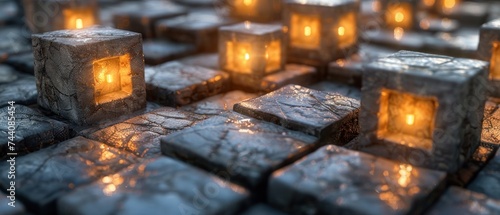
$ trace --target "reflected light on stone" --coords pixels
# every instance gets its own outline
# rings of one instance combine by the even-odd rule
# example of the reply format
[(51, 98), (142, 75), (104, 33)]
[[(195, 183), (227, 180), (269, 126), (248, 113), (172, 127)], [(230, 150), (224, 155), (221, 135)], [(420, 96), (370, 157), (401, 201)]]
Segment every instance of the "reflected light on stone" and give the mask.
[(372, 10), (375, 12), (379, 12), (381, 9), (381, 5), (380, 0), (376, 0), (372, 2)]
[(435, 3), (435, 0), (423, 0), (423, 4), (428, 7), (432, 7)]
[(252, 0), (243, 0), (244, 5), (246, 6), (250, 6), (253, 2)]
[(395, 29), (394, 27), (394, 38), (399, 41), (400, 40), (401, 40), (404, 34), (404, 29), (400, 27), (396, 27)]
[(398, 184), (403, 187), (407, 187), (410, 182), (413, 169), (414, 168), (410, 165), (406, 164), (402, 164), (400, 165), (399, 166), (399, 173)]
[(112, 176), (107, 176), (105, 177), (101, 180), (104, 185), (103, 192), (106, 196), (111, 196), (124, 181), (123, 177), (122, 177), (118, 174), (116, 174)]
[(420, 22), (420, 27), (425, 30), (429, 29), (430, 25), (430, 21), (427, 19), (422, 19)]
[(456, 0), (444, 0), (443, 5), (444, 8), (447, 9), (453, 9), (451, 8), (455, 7), (456, 3)]

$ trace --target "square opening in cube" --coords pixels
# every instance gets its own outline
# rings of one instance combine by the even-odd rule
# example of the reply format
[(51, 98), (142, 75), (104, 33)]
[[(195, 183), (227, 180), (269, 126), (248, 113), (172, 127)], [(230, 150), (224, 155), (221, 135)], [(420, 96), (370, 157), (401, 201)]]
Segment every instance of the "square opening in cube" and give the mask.
[(226, 42), (226, 69), (237, 72), (250, 74), (252, 71), (251, 63), (252, 61), (252, 47), (250, 43), (242, 42), (235, 42), (229, 41), (231, 42)]
[(290, 27), (290, 31), (291, 45), (294, 47), (308, 49), (319, 49), (321, 32), (320, 17), (316, 15), (308, 15), (292, 14), (291, 19)]
[(357, 42), (357, 20), (356, 15), (354, 12), (350, 12), (339, 19), (334, 35), (338, 35), (338, 42), (339, 48), (346, 48), (351, 46)]
[(101, 59), (93, 62), (94, 86), (94, 92), (95, 100), (96, 104), (101, 104), (124, 98), (130, 96), (132, 92), (132, 82), (130, 62), (130, 57), (128, 53), (126, 55)]
[(388, 5), (387, 10), (385, 14), (385, 20), (388, 27), (393, 28), (397, 28), (410, 29), (412, 26), (413, 20), (413, 16), (412, 5), (409, 3), (393, 3)]
[(279, 40), (275, 40), (270, 43), (270, 44), (266, 46), (266, 56), (265, 54), (266, 62), (266, 72), (273, 72), (280, 69), (281, 67), (281, 60), (282, 50), (281, 41)]
[(404, 145), (415, 148), (421, 148), (427, 150), (431, 150), (436, 112), (438, 105), (436, 97), (419, 96), (408, 93), (404, 93), (392, 90), (383, 89), (381, 93), (380, 103), (380, 107), (378, 115), (379, 118), (377, 136), (380, 139), (395, 143)]
[(95, 24), (94, 13), (93, 9), (90, 7), (80, 7), (82, 8), (78, 8), (64, 9), (63, 11), (65, 27), (65, 29), (79, 29), (89, 27), (94, 25)]
[(492, 46), (492, 51), (490, 63), (490, 71), (489, 76), (491, 80), (500, 80), (500, 42), (494, 42)]

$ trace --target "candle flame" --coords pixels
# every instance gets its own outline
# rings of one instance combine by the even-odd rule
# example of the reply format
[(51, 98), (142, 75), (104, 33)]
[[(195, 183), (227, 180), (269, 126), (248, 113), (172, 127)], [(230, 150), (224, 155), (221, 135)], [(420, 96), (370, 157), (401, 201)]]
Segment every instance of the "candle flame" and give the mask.
[(247, 60), (247, 62), (250, 58), (250, 57), (249, 53), (245, 53), (245, 60)]
[(113, 82), (113, 78), (111, 74), (109, 74), (106, 76), (106, 80), (108, 83), (112, 83)]
[(399, 11), (397, 13), (396, 11), (395, 17), (395, 21), (398, 22), (403, 22), (405, 17), (403, 13)]
[(83, 20), (79, 18), (77, 19), (76, 20), (76, 29), (80, 29), (83, 28)]
[(412, 114), (408, 114), (406, 117), (406, 122), (408, 125), (412, 125), (414, 124), (415, 116)]
[(306, 26), (304, 29), (304, 35), (309, 37), (310, 36), (312, 35), (312, 30), (310, 26)]
[(250, 6), (252, 4), (252, 0), (243, 0), (243, 4), (246, 6)]
[(444, 0), (443, 6), (447, 9), (452, 9), (456, 4), (456, 0)]
[(400, 27), (396, 27), (394, 30), (394, 38), (397, 40), (401, 40), (402, 36), (403, 38), (404, 33), (404, 29)]
[(338, 35), (340, 36), (344, 36), (345, 32), (345, 28), (342, 26), (341, 25), (338, 29)]

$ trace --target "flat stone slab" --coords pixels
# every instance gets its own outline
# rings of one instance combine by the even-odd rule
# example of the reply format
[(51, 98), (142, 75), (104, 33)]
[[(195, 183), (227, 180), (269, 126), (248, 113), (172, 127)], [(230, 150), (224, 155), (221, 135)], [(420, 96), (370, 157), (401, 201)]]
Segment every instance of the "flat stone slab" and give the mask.
[(147, 95), (149, 101), (157, 102), (161, 104), (174, 107), (186, 105), (199, 100), (227, 91), (229, 87), (229, 75), (226, 73), (221, 71), (209, 69), (202, 67), (185, 65), (178, 62), (171, 62), (154, 67), (146, 68), (145, 74)]
[(482, 131), (481, 135), (481, 139), (482, 145), (490, 146), (496, 148), (500, 147), (500, 105), (497, 103), (490, 100), (486, 102), (484, 114)]
[(34, 57), (33, 52), (25, 52), (27, 53), (23, 53), (11, 56), (5, 61), (5, 64), (7, 64), (19, 71), (27, 74), (34, 75), (34, 61), (35, 61)]
[(386, 159), (330, 145), (323, 147), (296, 163), (273, 173), (268, 186), (268, 202), (272, 205), (289, 212), (300, 214), (417, 214), (426, 208), (436, 197), (435, 193), (439, 190), (446, 176), (445, 172), (425, 169), (393, 162)]
[(285, 64), (285, 70), (272, 74), (265, 76), (262, 81), (261, 84), (257, 90), (263, 92), (271, 92), (287, 85), (291, 84), (304, 85), (308, 85), (313, 83), (317, 81), (318, 75), (318, 71), (313, 67), (304, 65), (294, 64)]
[(15, 119), (15, 133), (14, 140), (15, 146), (11, 144), (14, 148), (12, 151), (8, 144), (9, 138), (8, 118), (13, 116), (9, 114), (9, 106), (6, 106), (0, 109), (0, 118), (2, 123), (0, 125), (0, 159), (6, 158), (7, 153), (13, 152), (20, 155), (36, 151), (51, 145), (61, 142), (70, 138), (70, 129), (68, 125), (64, 123), (51, 119), (28, 107), (20, 105), (15, 105), (15, 110), (13, 110)]
[(203, 121), (192, 127), (169, 135), (161, 139), (161, 149), (163, 154), (181, 159), (220, 175), (227, 177), (235, 182), (251, 188), (262, 188), (255, 191), (262, 190), (268, 177), (273, 171), (287, 164), (296, 160), (313, 149), (316, 145), (317, 139), (311, 136), (288, 130), (276, 125), (254, 119), (235, 113), (230, 113), (225, 116), (215, 116)]
[(286, 215), (286, 213), (282, 212), (267, 205), (262, 203), (254, 206), (253, 206), (241, 214), (242, 215)]
[(206, 54), (200, 54), (187, 57), (176, 60), (181, 63), (186, 65), (190, 65), (199, 66), (215, 70), (220, 70), (219, 63), (219, 57), (218, 53), (210, 53)]
[(467, 189), (480, 193), (484, 194), (490, 198), (500, 200), (500, 150), (498, 150), (495, 155), (495, 157), (491, 159), (485, 167), (480, 171), (476, 177), (467, 187)]
[(182, 58), (193, 54), (197, 51), (194, 45), (190, 44), (181, 43), (164, 40), (147, 40), (143, 42), (143, 47), (145, 63), (149, 65), (156, 65), (160, 64), (180, 58)]
[(203, 115), (218, 115), (225, 112), (233, 110), (233, 106), (237, 103), (245, 100), (257, 97), (257, 94), (237, 90), (226, 93), (219, 94), (189, 105), (183, 107), (180, 109), (190, 112)]
[(468, 215), (487, 214), (500, 214), (500, 200), (491, 199), (484, 195), (463, 189), (463, 188), (452, 186), (445, 192), (437, 202), (426, 214), (431, 215), (454, 214)]
[(239, 210), (248, 199), (249, 195), (245, 189), (204, 172), (187, 164), (165, 157), (161, 157), (132, 166), (116, 174), (107, 176), (89, 186), (77, 190), (61, 198), (58, 203), (58, 210), (61, 215), (71, 214), (90, 215), (99, 214), (106, 215), (119, 214), (123, 215), (144, 214), (153, 215), (176, 214), (194, 214), (219, 215), (233, 214)]
[(327, 92), (340, 94), (340, 95), (354, 99), (359, 100), (361, 99), (361, 89), (358, 87), (342, 83), (326, 81), (322, 81), (317, 83), (313, 85), (307, 86), (310, 88), (319, 91), (323, 91)]
[[(112, 174), (120, 170), (133, 163), (137, 162), (138, 158), (130, 153), (125, 152), (98, 142), (89, 140), (82, 137), (77, 137), (48, 148), (20, 157), (16, 157), (16, 173), (15, 177), (16, 193), (16, 197), (23, 202), (30, 211), (37, 211), (43, 214), (55, 214), (55, 201), (66, 193), (80, 186), (87, 184), (104, 176)], [(11, 180), (7, 178), (7, 174), (2, 174), (0, 182), (5, 189)], [(0, 165), (0, 170), (5, 173), (9, 171), (10, 166), (8, 162), (2, 162)]]
[(7, 66), (0, 65), (0, 107), (6, 106), (8, 101), (14, 101), (18, 104), (28, 105), (35, 104), (37, 101), (38, 92), (37, 94), (36, 82), (35, 78), (31, 75), (22, 74)]
[(87, 135), (89, 139), (100, 141), (114, 147), (128, 151), (142, 158), (150, 158), (159, 156), (161, 154), (160, 149), (160, 137), (191, 126), (205, 117), (203, 117), (196, 114), (182, 111), (171, 108), (164, 107), (143, 115), (138, 116), (133, 118)]
[(313, 90), (297, 85), (289, 85), (278, 90), (260, 97), (244, 101), (235, 105), (234, 110), (240, 113), (277, 124), (290, 129), (300, 131), (318, 137), (330, 137), (335, 139), (338, 145), (342, 145), (348, 142), (359, 133), (357, 121), (360, 105), (360, 101), (337, 94)]

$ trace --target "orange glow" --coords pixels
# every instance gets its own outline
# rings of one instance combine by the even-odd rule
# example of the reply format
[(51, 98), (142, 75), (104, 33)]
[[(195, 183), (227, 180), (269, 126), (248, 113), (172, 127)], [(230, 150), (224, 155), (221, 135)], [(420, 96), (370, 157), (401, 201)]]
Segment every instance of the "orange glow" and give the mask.
[(83, 23), (82, 19), (76, 19), (76, 29), (80, 29), (83, 28)]
[(304, 31), (304, 35), (308, 37), (310, 37), (312, 33), (312, 30), (310, 26), (305, 26)]
[(413, 114), (408, 114), (406, 117), (406, 123), (409, 125), (413, 125), (415, 120), (414, 116), (415, 117)]
[(490, 62), (490, 73), (489, 75), (490, 79), (495, 80), (500, 80), (500, 42), (494, 42), (493, 45), (492, 50), (492, 54)]
[(316, 15), (309, 16), (311, 15), (292, 14), (291, 18), (290, 27), (290, 38), (292, 47), (302, 48), (307, 49), (318, 49), (320, 45), (320, 31), (321, 33), (320, 17)]
[(388, 27), (392, 28), (401, 27), (401, 28), (408, 29), (412, 27), (413, 18), (412, 14), (413, 12), (411, 4), (407, 3), (400, 3), (398, 4), (390, 4), (387, 8), (387, 13), (385, 13), (385, 21)]
[(411, 178), (412, 170), (413, 172), (413, 167), (410, 165), (405, 164), (401, 164), (400, 166), (399, 164), (399, 173), (398, 184), (403, 187), (407, 187), (410, 182)]
[(345, 32), (345, 28), (342, 26), (340, 26), (337, 31), (338, 31), (338, 35), (340, 36), (344, 36)]
[(113, 81), (113, 76), (110, 74), (108, 74), (106, 80), (108, 83), (112, 83)]
[(443, 5), (444, 8), (446, 9), (450, 9), (454, 8), (456, 4), (456, 0), (444, 0)]
[(357, 21), (356, 14), (354, 13), (348, 13), (340, 18), (337, 24), (337, 35), (339, 35), (337, 39), (339, 48), (346, 48), (356, 43), (357, 39)]
[(254, 2), (251, 0), (243, 0), (243, 4), (247, 6), (249, 6)]
[(401, 40), (404, 35), (404, 29), (400, 27), (396, 27), (394, 30), (394, 38), (397, 40)]
[(404, 20), (404, 15), (401, 11), (397, 11), (399, 12), (396, 12), (395, 17), (395, 21), (398, 22), (403, 22)]
[(101, 59), (93, 62), (94, 80), (94, 92), (95, 100), (97, 104), (101, 104), (124, 98), (132, 94), (132, 78), (130, 75), (131, 71), (130, 64), (130, 57), (127, 53), (126, 55)]
[(227, 52), (226, 59), (226, 69), (242, 73), (251, 73), (252, 69), (251, 64), (252, 66), (252, 60), (251, 56), (252, 50), (252, 46), (250, 43), (240, 42), (227, 42), (226, 45)]
[(96, 22), (94, 15), (94, 11), (90, 7), (88, 8), (77, 8), (67, 9), (63, 10), (65, 29), (80, 29), (84, 28), (89, 27), (95, 24)]
[(250, 60), (250, 55), (247, 53), (245, 53), (245, 59), (246, 61)]
[(266, 59), (266, 72), (273, 72), (280, 69), (282, 65), (282, 56), (281, 58), (282, 52), (281, 41), (279, 40), (274, 40), (266, 46), (265, 61)]
[(423, 4), (427, 7), (430, 7), (434, 6), (435, 2), (435, 0), (423, 0)]

